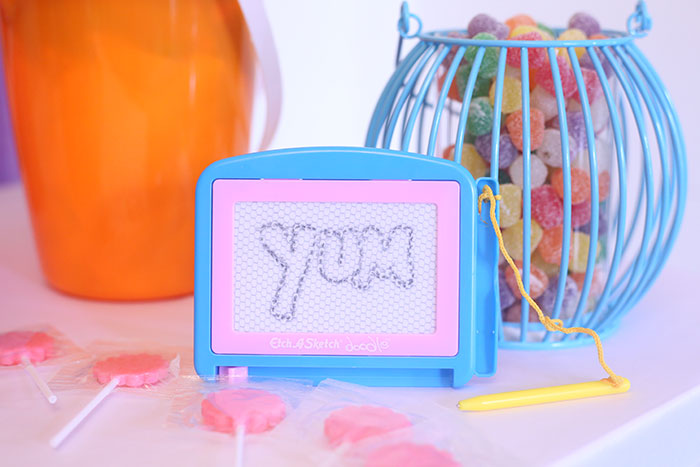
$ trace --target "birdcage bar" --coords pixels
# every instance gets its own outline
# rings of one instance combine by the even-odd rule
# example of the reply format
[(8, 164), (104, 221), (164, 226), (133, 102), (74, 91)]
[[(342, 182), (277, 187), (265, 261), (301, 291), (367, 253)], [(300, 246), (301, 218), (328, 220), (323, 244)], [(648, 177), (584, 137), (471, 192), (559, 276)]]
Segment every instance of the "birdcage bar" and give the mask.
[(477, 51), (464, 92), (462, 108), (460, 113), (454, 150), (454, 159), (456, 163), (461, 164), (462, 152), (469, 108), (476, 80), (485, 52), (485, 47), (481, 46)]
[(438, 131), (444, 108), (446, 99), (458, 68), (466, 50), (466, 46), (460, 46), (457, 50), (452, 62), (445, 76), (442, 88), (436, 105), (431, 127), (427, 151), (426, 154), (429, 156), (435, 156), (435, 148), (437, 141)]

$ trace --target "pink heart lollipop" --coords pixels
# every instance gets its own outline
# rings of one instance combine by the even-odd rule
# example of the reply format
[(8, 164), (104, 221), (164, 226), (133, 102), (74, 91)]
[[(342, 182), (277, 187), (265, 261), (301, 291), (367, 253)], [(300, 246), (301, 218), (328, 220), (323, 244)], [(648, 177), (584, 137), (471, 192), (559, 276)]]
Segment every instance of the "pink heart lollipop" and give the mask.
[(56, 449), (65, 439), (95, 408), (103, 400), (118, 386), (139, 387), (149, 384), (154, 384), (166, 378), (169, 374), (169, 362), (160, 355), (141, 353), (139, 354), (124, 354), (95, 362), (92, 370), (93, 376), (102, 384), (107, 383), (93, 399), (65, 426), (50, 440), (50, 445)]
[(22, 331), (14, 331), (0, 334), (0, 365), (7, 366), (16, 365), (22, 363), (25, 369), (29, 374), (38, 388), (50, 403), (55, 403), (57, 398), (37, 372), (33, 364), (43, 361), (50, 357), (53, 353), (54, 349), (54, 339), (44, 332)]
[(417, 444), (409, 442), (404, 442), (385, 446), (374, 451), (368, 456), (366, 463), (366, 467), (393, 467), (397, 466), (406, 467), (457, 467), (460, 465), (448, 452), (442, 451), (431, 445), (425, 444)]
[(242, 466), (244, 438), (246, 433), (260, 433), (270, 430), (279, 424), (284, 418), (286, 414), (286, 405), (280, 397), (267, 391), (251, 389), (229, 389), (208, 394), (201, 404), (201, 411), (204, 424), (211, 427), (216, 431), (230, 433), (235, 431), (237, 444), (235, 465)]
[(367, 438), (381, 435), (404, 428), (408, 428), (412, 425), (409, 419), (404, 415), (385, 407), (363, 405), (365, 406), (350, 406), (334, 411), (324, 422), (324, 433), (329, 443), (333, 446), (349, 443), (355, 443)]

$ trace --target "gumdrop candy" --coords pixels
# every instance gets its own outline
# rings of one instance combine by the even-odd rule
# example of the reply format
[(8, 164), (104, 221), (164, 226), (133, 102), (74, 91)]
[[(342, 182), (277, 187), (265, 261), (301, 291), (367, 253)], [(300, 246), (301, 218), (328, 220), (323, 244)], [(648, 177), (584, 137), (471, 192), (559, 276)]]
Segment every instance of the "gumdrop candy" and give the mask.
[[(568, 29), (562, 32), (557, 39), (563, 41), (582, 41), (587, 39), (587, 35), (583, 31), (579, 29), (571, 28), (573, 29)], [(577, 59), (581, 57), (585, 51), (585, 47), (575, 47), (574, 49)], [(560, 53), (564, 54), (568, 59), (568, 49), (562, 48)]]
[[(534, 151), (542, 144), (544, 129), (544, 114), (538, 108), (530, 108), (530, 149)], [(523, 150), (523, 120), (522, 109), (509, 114), (506, 119), (506, 127), (514, 145), (519, 151)]]
[[(506, 134), (501, 133), (499, 137), (499, 144), (498, 165), (500, 169), (505, 169), (509, 167), (518, 156), (518, 151), (512, 143), (510, 137)], [(478, 152), (489, 165), (491, 161), (492, 143), (492, 138), (490, 133), (488, 133), (477, 137), (474, 144)]]
[[(594, 270), (590, 288), (589, 295), (598, 296), (603, 292), (605, 285), (605, 280), (603, 276), (603, 271), (597, 266)], [(585, 277), (585, 272), (581, 273), (573, 273), (569, 275), (575, 282), (579, 290), (583, 289), (583, 285)]]
[(477, 136), (489, 133), (492, 129), (494, 114), (492, 106), (491, 106), (487, 97), (479, 97), (472, 100), (469, 107), (467, 121), (467, 131), (472, 134)]
[(508, 184), (512, 183), (510, 176), (506, 170), (499, 170), (498, 175), (498, 180), (499, 184)]
[(555, 30), (553, 30), (547, 26), (541, 23), (537, 24), (538, 29), (545, 33), (547, 35), (543, 37), (546, 40), (553, 40), (556, 35), (554, 31)]
[(561, 225), (563, 221), (564, 210), (562, 201), (552, 186), (548, 185), (543, 185), (531, 190), (531, 206), (532, 218), (544, 229), (549, 229)]
[[(551, 167), (562, 167), (563, 163), (563, 159), (561, 141), (561, 134), (558, 129), (550, 128), (544, 129), (543, 142), (536, 152), (537, 156), (546, 164)], [(571, 150), (575, 143), (571, 137), (569, 137), (569, 157), (570, 161), (574, 161), (580, 153)]]
[(599, 173), (598, 176), (599, 198), (599, 203), (607, 199), (610, 193), (610, 184), (611, 182), (610, 173), (606, 170)]
[(521, 219), (522, 207), (522, 191), (519, 186), (512, 184), (504, 184), (499, 187), (499, 193), (502, 198), (499, 204), (499, 223), (501, 228), (507, 228), (513, 226)]
[[(587, 99), (590, 104), (597, 101), (602, 94), (602, 88), (597, 73), (593, 70), (582, 68), (581, 71), (585, 88), (586, 89)], [(572, 96), (578, 103), (582, 102), (578, 91)]]
[[(456, 76), (452, 78), (454, 79), (451, 81), (447, 96), (451, 99), (461, 101), (462, 99), (458, 89)], [(443, 87), (445, 83), (447, 71), (443, 70), (437, 73), (437, 82), (439, 91), (442, 91)]]
[[(495, 76), (497, 72), (500, 49), (496, 47), (485, 47), (485, 51), (480, 66), (478, 74), (479, 78), (491, 78)], [(473, 63), (480, 46), (467, 46), (464, 57), (468, 62)], [(484, 32), (475, 35), (472, 39), (477, 40), (496, 40), (496, 37), (492, 34)]]
[[(565, 282), (561, 310), (558, 316), (561, 319), (568, 319), (574, 316), (579, 296), (579, 288), (574, 280), (571, 276), (567, 276)], [(558, 290), (558, 278), (554, 278), (549, 281), (548, 286), (543, 293), (536, 301), (545, 315), (549, 316), (553, 316), (554, 308), (556, 302), (556, 298)]]
[[(602, 207), (605, 205), (601, 205), (601, 208), (599, 209), (598, 232), (598, 236), (606, 235), (609, 226), (608, 223), (608, 217), (607, 210)], [(586, 234), (590, 235), (590, 230), (591, 226), (590, 222), (581, 226), (575, 229)]]
[[(596, 135), (600, 134), (603, 130), (609, 128), (608, 123), (610, 119), (609, 111), (606, 99), (600, 98), (590, 104), (591, 119), (593, 124), (593, 128)], [(580, 112), (582, 109), (581, 103), (577, 99), (573, 98), (567, 102), (567, 110), (574, 112)], [(587, 145), (587, 141), (585, 138), (583, 144)], [(595, 147), (600, 148), (598, 144)], [(576, 93), (576, 98), (579, 96)], [(558, 127), (558, 122), (556, 124)]]
[(541, 30), (537, 26), (529, 25), (518, 25), (514, 29), (510, 31), (508, 38), (511, 39), (517, 36), (531, 32), (537, 32), (540, 38), (543, 38), (543, 34)]
[(531, 107), (539, 109), (543, 113), (545, 122), (548, 121), (557, 116), (558, 112), (557, 102), (555, 97), (540, 86), (536, 86), (531, 93), (530, 98), (530, 103)]
[(580, 231), (575, 231), (572, 233), (569, 256), (569, 270), (574, 273), (580, 273), (585, 272), (587, 263), (590, 244), (590, 236)]
[[(591, 192), (590, 182), (590, 178), (588, 174), (585, 170), (577, 168), (571, 168), (571, 200), (572, 204), (578, 204), (589, 200)], [(564, 196), (563, 176), (563, 169), (557, 169), (552, 175), (551, 181), (552, 185), (562, 199)]]
[[(534, 299), (542, 295), (542, 294), (548, 286), (549, 280), (546, 274), (531, 263), (530, 268), (529, 295)], [(511, 267), (508, 265), (505, 270), (505, 275), (506, 281), (511, 290), (516, 297), (521, 297), (520, 291), (517, 282), (515, 275)], [(520, 273), (521, 277), (523, 276), (523, 266), (521, 261), (514, 261)]]
[(581, 30), (586, 36), (590, 36), (601, 33), (601, 28), (599, 22), (592, 16), (584, 12), (578, 12), (573, 15), (569, 20), (568, 25), (569, 28), (573, 28)]
[[(543, 66), (547, 63), (547, 53), (545, 48), (528, 48), (528, 67), (537, 69)], [(507, 53), (506, 63), (513, 67), (521, 67), (521, 47), (509, 47)], [(512, 36), (509, 40), (530, 41), (539, 41), (543, 39), (541, 32), (535, 30), (532, 31)]]
[[(503, 321), (508, 322), (514, 322), (518, 323), (521, 321), (522, 311), (521, 303), (518, 303), (511, 306), (503, 312)], [(532, 307), (528, 306), (529, 310), (528, 315), (528, 320), (530, 323), (539, 322), (538, 316), (536, 312)]]
[(543, 231), (542, 237), (538, 245), (537, 251), (542, 259), (549, 264), (560, 264), (563, 238), (563, 226), (560, 225)]
[(356, 443), (365, 439), (383, 435), (412, 426), (411, 421), (404, 415), (386, 407), (382, 407), (366, 405), (356, 406), (351, 405), (334, 411), (324, 420), (324, 434), (329, 444), (336, 447), (346, 443)]
[(550, 263), (544, 260), (541, 255), (539, 245), (538, 248), (532, 256), (531, 260), (533, 265), (537, 266), (541, 270), (549, 277), (553, 277), (558, 276), (559, 272), (559, 263)]
[(574, 204), (571, 209), (571, 224), (572, 228), (576, 229), (589, 223), (591, 219), (591, 203), (587, 201), (578, 204)]
[[(522, 85), (520, 80), (509, 77), (504, 77), (502, 93), (501, 113), (508, 114), (520, 109), (522, 104)], [(489, 99), (492, 106), (493, 106), (495, 102), (496, 84), (495, 79), (489, 90)]]
[(530, 16), (526, 14), (519, 14), (514, 16), (513, 16), (506, 20), (505, 24), (512, 30), (518, 26), (523, 25), (537, 26), (536, 21)]
[[(461, 165), (468, 170), (475, 179), (485, 176), (488, 168), (486, 164), (475, 148), (472, 144), (465, 143), (463, 145), (462, 152)], [(454, 161), (454, 145), (450, 145), (443, 153), (443, 158)]]
[[(523, 260), (523, 220), (521, 219), (510, 227), (503, 230), (502, 234), (505, 247), (508, 252), (513, 259), (519, 260)], [(531, 221), (530, 250), (531, 253), (536, 250), (541, 240), (543, 233), (542, 229), (536, 221)]]
[[(465, 92), (471, 70), (471, 64), (466, 64), (460, 66), (457, 70), (453, 82), (456, 83), (457, 93), (457, 100), (462, 101), (464, 97)], [(488, 96), (489, 91), (491, 84), (491, 80), (477, 76), (472, 93), (472, 98)]]
[(502, 267), (499, 270), (499, 294), (500, 308), (503, 309), (507, 308), (516, 302), (516, 297), (511, 290), (505, 279), (505, 271)]
[[(607, 78), (609, 78), (613, 75), (614, 71), (613, 67), (605, 56), (603, 52), (597, 47), (594, 48), (595, 52), (600, 62), (604, 72)], [(579, 59), (579, 65), (584, 68), (595, 70), (595, 66), (587, 50)], [(594, 39), (597, 37), (594, 36), (589, 39)], [(607, 38), (605, 35), (599, 38)]]
[[(574, 141), (574, 145), (571, 149), (572, 152), (580, 152), (588, 148), (584, 115), (581, 111), (575, 110), (577, 111), (567, 111), (566, 116), (568, 134)], [(559, 119), (554, 119), (552, 122), (552, 128), (560, 129)]]
[[(548, 175), (548, 171), (546, 166), (536, 155), (532, 154), (530, 157), (530, 185), (531, 189), (543, 185)], [(523, 182), (523, 156), (518, 156), (508, 169), (508, 172), (513, 183), (517, 185), (522, 189), (524, 185)]]
[(492, 34), (499, 39), (506, 39), (511, 29), (505, 24), (498, 21), (494, 18), (486, 14), (481, 13), (475, 16), (471, 19), (467, 27), (467, 31), (470, 37), (472, 37), (480, 33), (484, 32)]
[(391, 444), (384, 446), (372, 451), (368, 456), (365, 467), (393, 467), (397, 466), (408, 467), (415, 466), (428, 467), (432, 466), (447, 467), (459, 467), (460, 465), (452, 456), (449, 452), (441, 450), (430, 444), (419, 444), (404, 441), (399, 443)]
[[(563, 95), (564, 99), (570, 97), (576, 92), (577, 88), (576, 79), (573, 70), (564, 56), (558, 55), (556, 60), (559, 71)], [(535, 77), (537, 84), (547, 91), (553, 96), (555, 96), (555, 87), (551, 71), (551, 65), (548, 63), (537, 69)]]

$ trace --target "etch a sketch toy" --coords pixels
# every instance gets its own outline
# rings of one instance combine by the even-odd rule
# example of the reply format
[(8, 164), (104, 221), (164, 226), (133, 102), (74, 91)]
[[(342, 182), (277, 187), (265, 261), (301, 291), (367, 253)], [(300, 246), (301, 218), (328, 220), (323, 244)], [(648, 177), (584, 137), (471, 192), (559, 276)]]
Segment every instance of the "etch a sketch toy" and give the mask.
[[(605, 363), (600, 336), (609, 335), (656, 279), (678, 234), (687, 197), (686, 152), (678, 116), (659, 77), (634, 43), (652, 27), (644, 1), (639, 2), (624, 31), (578, 31), (579, 39), (567, 39), (563, 27), (546, 33), (559, 39), (529, 40), (455, 30), (421, 33), (421, 20), (401, 5), (397, 67), (376, 104), (364, 148), (312, 148), (271, 151), (226, 159), (210, 165), (199, 179), (196, 204), (195, 365), (199, 375), (229, 374), (341, 379), (368, 385), (403, 386), (462, 386), (474, 375), (487, 376), (495, 372), (496, 347), (549, 349), (594, 344), (608, 379), (473, 398), (459, 405), (463, 410), (482, 410), (626, 392), (631, 384)], [(418, 42), (402, 59), (400, 52), (403, 38)], [(506, 220), (497, 211), (510, 201)], [(481, 25), (499, 22), (477, 15)]]
[(234, 157), (214, 163), (201, 175), (197, 190), (195, 316), (195, 366), (200, 375), (212, 375), (230, 368), (248, 375), (340, 379), (371, 385), (404, 386), (462, 386), (474, 375), (493, 375), (496, 357), (496, 295), (497, 246), (491, 225), (479, 221), (476, 192), (491, 179), (474, 180), (467, 170), (451, 161), (383, 149), (331, 147), (281, 150)]

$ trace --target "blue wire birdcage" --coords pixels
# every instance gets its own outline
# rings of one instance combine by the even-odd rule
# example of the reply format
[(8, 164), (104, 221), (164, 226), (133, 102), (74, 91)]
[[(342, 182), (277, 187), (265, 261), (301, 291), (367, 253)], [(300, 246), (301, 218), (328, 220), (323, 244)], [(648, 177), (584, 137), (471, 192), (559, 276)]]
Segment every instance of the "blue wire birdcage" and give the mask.
[[(530, 292), (532, 257), (531, 166), (535, 158), (531, 151), (529, 55), (544, 49), (550, 66), (556, 101), (556, 119), (561, 137), (561, 175), (563, 179), (563, 224), (558, 269), (551, 277), (556, 283), (553, 306), (549, 312), (552, 318), (563, 318), (566, 326), (587, 326), (604, 336), (616, 329), (622, 317), (637, 303), (659, 275), (678, 234), (686, 199), (686, 152), (679, 120), (668, 93), (653, 67), (634, 43), (645, 36), (652, 26), (643, 0), (627, 21), (627, 32), (603, 31), (607, 38), (580, 40), (486, 40), (467, 38), (465, 31), (447, 30), (423, 33), (421, 20), (403, 4), (398, 26), (400, 34), (396, 69), (380, 96), (367, 133), (365, 146), (397, 149), (435, 156), (440, 144), (454, 144), (454, 161), (461, 164), (464, 147), (471, 141), (467, 126), (481, 65), (487, 51), (498, 50), (497, 70), (492, 91), (493, 124), (490, 133), (491, 141), (499, 141), (502, 129), (501, 115), (508, 50), (520, 50), (520, 66), (522, 126), (522, 272), (525, 289)], [(570, 251), (572, 244), (572, 163), (565, 98), (557, 58), (558, 51), (567, 57), (574, 74), (583, 118), (587, 158), (585, 168), (590, 176), (590, 217), (585, 258), (585, 272), (580, 271), (576, 300), (568, 316), (563, 313), (570, 273)], [(500, 314), (499, 339), (502, 348), (537, 348), (566, 347), (593, 342), (584, 335), (558, 336), (548, 331), (538, 322), (531, 322), (529, 304), (524, 300), (514, 306), (519, 313), (518, 319), (509, 321)], [(600, 83), (609, 132), (611, 192), (606, 201), (600, 203), (599, 157), (604, 147), (598, 140), (578, 52), (582, 47), (589, 58), (588, 68), (594, 70)], [(468, 49), (474, 57), (465, 76), (461, 103), (448, 95)], [(499, 144), (490, 144), (489, 178), (499, 180)], [(401, 48), (404, 39), (418, 39), (414, 48), (401, 60)], [(588, 297), (598, 281), (598, 293)], [(408, 31), (413, 22), (418, 27), (415, 32)], [(607, 272), (607, 277), (599, 277), (598, 270)], [(607, 254), (609, 239), (612, 243), (611, 254)], [(599, 254), (603, 243), (606, 254)]]

